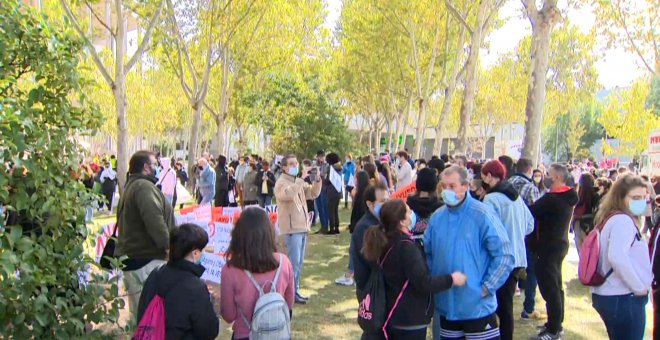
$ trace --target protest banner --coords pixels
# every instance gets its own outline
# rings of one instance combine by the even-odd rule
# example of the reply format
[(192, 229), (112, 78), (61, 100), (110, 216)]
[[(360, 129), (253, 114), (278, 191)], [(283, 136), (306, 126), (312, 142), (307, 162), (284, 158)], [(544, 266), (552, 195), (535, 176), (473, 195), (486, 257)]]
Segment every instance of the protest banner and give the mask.
[(225, 264), (225, 260), (224, 256), (220, 256), (215, 254), (203, 253), (201, 261), (201, 265), (204, 266), (205, 270), (201, 278), (203, 280), (210, 281), (221, 285), (221, 271)]

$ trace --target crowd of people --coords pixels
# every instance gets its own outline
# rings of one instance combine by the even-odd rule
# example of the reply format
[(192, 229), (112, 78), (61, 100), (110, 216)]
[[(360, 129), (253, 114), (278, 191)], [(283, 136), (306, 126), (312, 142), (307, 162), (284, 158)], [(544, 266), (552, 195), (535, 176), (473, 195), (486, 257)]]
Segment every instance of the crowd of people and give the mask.
[[(533, 340), (561, 339), (566, 311), (561, 267), (573, 241), (578, 251), (588, 234), (596, 230), (600, 233), (599, 272), (605, 279), (603, 284), (591, 288), (594, 309), (602, 317), (610, 339), (643, 339), (646, 318), (644, 310), (650, 292), (656, 287), (657, 224), (655, 193), (660, 185), (659, 177), (637, 176), (634, 169), (600, 170), (588, 162), (535, 168), (531, 161), (523, 158), (516, 161), (506, 156), (484, 162), (474, 161), (460, 155), (413, 160), (405, 151), (356, 158), (320, 151), (314, 159), (299, 160), (294, 154), (275, 158), (271, 163), (253, 154), (228, 163), (224, 156), (203, 155), (195, 172), (199, 204), (237, 205), (245, 208), (235, 224), (223, 271), (219, 314), (234, 327), (233, 339), (253, 338), (262, 318), (256, 315), (255, 307), (268, 291), (280, 294), (286, 315), (279, 318), (285, 326), (292, 320), (294, 304), (311, 303), (300, 291), (308, 235), (319, 220), (317, 234), (332, 235), (340, 233), (338, 211), (342, 198), (351, 208), (348, 270), (335, 282), (354, 287), (361, 310), (375, 271), (382, 272), (388, 318), (384, 328), (364, 333), (362, 339), (424, 339), (431, 323), (434, 339), (513, 339), (516, 318), (513, 313), (514, 295), (519, 288), (525, 292), (520, 319), (547, 320)], [(137, 323), (154, 293), (164, 297), (168, 331), (209, 339), (217, 335), (217, 321), (208, 290), (199, 278), (205, 269), (199, 263), (209, 237), (197, 225), (174, 226), (173, 202), (162, 183), (169, 165), (148, 152), (137, 152), (130, 160), (128, 180), (118, 206), (119, 235), (115, 256), (125, 256), (124, 282), (129, 298), (129, 309)], [(251, 206), (265, 206), (277, 203), (279, 235), (275, 231), (265, 210)], [(200, 308), (183, 308), (182, 291), (190, 291)], [(545, 302), (545, 311), (535, 305), (537, 286)]]

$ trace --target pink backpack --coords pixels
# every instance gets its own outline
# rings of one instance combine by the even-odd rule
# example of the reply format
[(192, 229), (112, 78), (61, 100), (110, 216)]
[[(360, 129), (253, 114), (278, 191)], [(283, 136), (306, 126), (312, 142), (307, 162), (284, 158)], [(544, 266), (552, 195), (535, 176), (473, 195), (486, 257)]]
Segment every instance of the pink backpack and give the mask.
[(164, 302), (161, 296), (156, 294), (152, 299), (146, 309), (132, 338), (132, 340), (165, 340), (165, 315)]
[(610, 214), (590, 232), (583, 242), (579, 255), (578, 274), (580, 282), (584, 285), (589, 286), (599, 286), (603, 284), (609, 276), (613, 273), (613, 269), (610, 269), (603, 277), (598, 271), (600, 247), (600, 235), (603, 228), (607, 221), (613, 216), (622, 213), (617, 211)]

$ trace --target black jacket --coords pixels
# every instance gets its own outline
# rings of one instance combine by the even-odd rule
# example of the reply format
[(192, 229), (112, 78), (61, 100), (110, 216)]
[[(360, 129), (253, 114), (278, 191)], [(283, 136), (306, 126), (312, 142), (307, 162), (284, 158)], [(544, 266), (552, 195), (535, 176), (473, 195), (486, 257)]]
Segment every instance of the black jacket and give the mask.
[(164, 302), (166, 321), (166, 339), (215, 339), (219, 332), (219, 320), (214, 310), (206, 284), (199, 279), (204, 271), (204, 267), (185, 260), (171, 261), (166, 265), (152, 272), (145, 283), (140, 298), (138, 310), (138, 320), (140, 320), (152, 298), (157, 294), (163, 298)]
[(228, 192), (229, 190), (229, 174), (225, 165), (218, 165), (215, 170), (216, 171), (216, 175), (215, 190), (217, 194), (220, 191)]
[(258, 187), (258, 192), (260, 195), (264, 193), (262, 192), (263, 178), (265, 172), (268, 179), (267, 180), (268, 194), (266, 195), (273, 196), (274, 194), (274, 187), (276, 180), (274, 175), (273, 172), (269, 171), (264, 171), (263, 169), (259, 170), (257, 176), (255, 180), (255, 183)]
[(328, 200), (336, 201), (341, 200), (342, 194), (342, 187), (340, 190), (336, 190), (334, 186), (330, 180), (330, 171), (334, 171), (342, 178), (343, 178), (341, 166), (340, 164), (338, 169), (333, 166), (328, 166), (327, 175), (323, 181), (323, 185), (322, 194), (326, 194)]
[(416, 240), (421, 244), (423, 234), (424, 234), (428, 226), (429, 219), (434, 212), (444, 204), (435, 194), (428, 197), (420, 197), (416, 195), (408, 195), (407, 203), (410, 208), (417, 216), (417, 222), (412, 231)]
[(366, 260), (361, 252), (364, 242), (364, 236), (367, 229), (373, 226), (377, 226), (379, 222), (378, 218), (372, 214), (370, 210), (366, 210), (365, 214), (359, 219), (354, 228), (350, 243), (349, 251), (349, 255), (352, 259), (354, 270), (354, 278), (357, 291), (360, 292), (364, 289), (370, 275), (372, 266), (376, 263)]
[[(437, 276), (432, 276), (430, 272), (421, 246), (417, 243), (412, 241), (409, 235), (400, 233), (391, 241), (392, 247), (382, 265), (386, 292), (387, 310), (391, 310), (395, 303), (406, 280), (410, 281), (393, 313), (390, 322), (391, 327), (402, 327), (424, 325), (430, 323), (434, 310), (433, 293), (443, 291), (452, 287), (453, 281), (451, 275)], [(387, 251), (380, 257), (382, 261)]]
[(535, 239), (529, 244), (537, 251), (568, 249), (569, 244), (568, 235), (569, 226), (575, 205), (577, 204), (578, 196), (575, 190), (569, 187), (564, 187), (557, 190), (551, 191), (545, 194), (534, 203), (530, 208), (536, 222), (534, 231)]

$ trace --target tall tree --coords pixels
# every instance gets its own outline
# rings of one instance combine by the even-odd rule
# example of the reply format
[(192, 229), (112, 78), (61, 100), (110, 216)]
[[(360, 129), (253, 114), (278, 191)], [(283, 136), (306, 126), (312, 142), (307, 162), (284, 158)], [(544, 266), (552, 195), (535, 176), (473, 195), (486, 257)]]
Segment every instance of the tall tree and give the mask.
[[(129, 138), (128, 131), (126, 76), (141, 58), (149, 44), (152, 34), (161, 14), (164, 4), (164, 0), (152, 1), (145, 5), (141, 3), (140, 8), (145, 8), (151, 12), (148, 16), (135, 10), (129, 0), (112, 0), (115, 9), (110, 9), (111, 0), (106, 0), (106, 15), (104, 20), (94, 12), (93, 7), (89, 2), (85, 1), (89, 10), (93, 15), (96, 21), (102, 26), (110, 40), (114, 41), (113, 62), (109, 67), (102, 60), (93, 44), (94, 36), (89, 34), (82, 27), (78, 18), (71, 8), (71, 4), (78, 4), (69, 0), (60, 0), (61, 5), (76, 32), (84, 39), (87, 49), (95, 64), (113, 95), (117, 121), (117, 171), (120, 189), (122, 191), (128, 169), (128, 142)], [(135, 53), (128, 59), (127, 50), (128, 34), (127, 30), (129, 17), (134, 13), (139, 19), (144, 17), (145, 21), (140, 21), (140, 27), (147, 27), (141, 35), (142, 39)]]
[(465, 153), (468, 147), (467, 132), (471, 123), (471, 119), (474, 109), (478, 78), (479, 62), (479, 53), (485, 37), (490, 27), (493, 17), (497, 17), (504, 0), (482, 0), (475, 2), (476, 10), (476, 14), (473, 25), (468, 24), (468, 13), (462, 14), (457, 10), (450, 0), (445, 0), (445, 3), (450, 12), (465, 28), (471, 36), (471, 42), (466, 66), (465, 85), (461, 107), (456, 149), (460, 152)]
[(525, 113), (526, 114), (525, 133), (523, 145), (523, 157), (531, 159), (535, 166), (539, 162), (541, 130), (546, 96), (546, 80), (549, 64), (550, 42), (551, 34), (554, 27), (561, 19), (561, 14), (557, 6), (557, 0), (544, 0), (541, 9), (538, 8), (535, 0), (521, 0), (532, 28), (531, 61)]
[(163, 42), (164, 52), (168, 64), (179, 79), (183, 91), (193, 111), (191, 129), (188, 150), (188, 168), (191, 173), (196, 163), (200, 148), (199, 135), (202, 122), (202, 112), (208, 92), (211, 70), (219, 59), (217, 41), (216, 21), (219, 13), (232, 3), (229, 1), (220, 1), (216, 0), (184, 2), (179, 2), (176, 7), (171, 0), (166, 0), (167, 6), (165, 30), (161, 40)]

